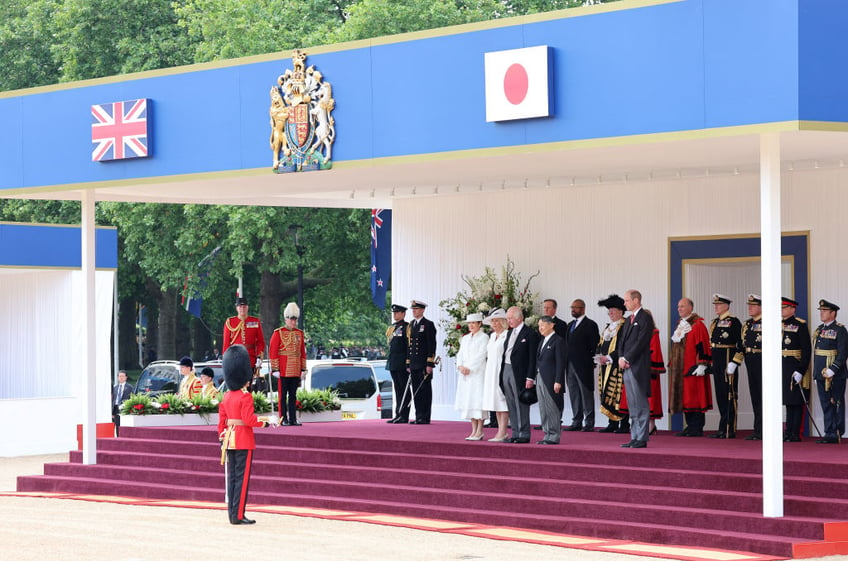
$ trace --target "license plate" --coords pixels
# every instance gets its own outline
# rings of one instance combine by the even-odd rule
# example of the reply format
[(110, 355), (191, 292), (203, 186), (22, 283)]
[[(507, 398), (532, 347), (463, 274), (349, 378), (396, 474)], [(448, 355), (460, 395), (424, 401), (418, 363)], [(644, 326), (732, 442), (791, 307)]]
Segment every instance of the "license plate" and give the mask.
[(352, 411), (343, 411), (342, 414), (342, 418), (343, 420), (347, 419), (348, 420), (357, 418), (357, 416), (356, 412)]

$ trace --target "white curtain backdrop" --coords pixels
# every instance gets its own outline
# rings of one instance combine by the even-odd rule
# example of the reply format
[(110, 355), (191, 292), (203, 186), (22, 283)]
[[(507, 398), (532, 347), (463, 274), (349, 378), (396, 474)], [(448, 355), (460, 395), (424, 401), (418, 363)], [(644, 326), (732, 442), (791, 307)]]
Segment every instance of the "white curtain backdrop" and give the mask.
[[(79, 305), (80, 284), (83, 280), (80, 272), (67, 270), (0, 269), (0, 280), (3, 288), (0, 292), (0, 338), (3, 342), (0, 364), (0, 400), (63, 397), (74, 397), (80, 395), (83, 376), (79, 343), (83, 327), (81, 320), (84, 312)], [(111, 271), (97, 271), (96, 276), (97, 346), (98, 376), (98, 403), (105, 387), (105, 400), (108, 405), (111, 384), (110, 338), (112, 327), (113, 288), (115, 273)]]

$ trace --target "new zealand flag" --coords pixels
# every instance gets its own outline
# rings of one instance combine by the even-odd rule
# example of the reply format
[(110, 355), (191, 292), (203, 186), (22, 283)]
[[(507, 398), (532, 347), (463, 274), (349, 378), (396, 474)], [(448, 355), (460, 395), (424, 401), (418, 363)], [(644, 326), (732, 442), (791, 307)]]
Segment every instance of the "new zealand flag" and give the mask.
[(372, 300), (379, 309), (385, 309), (386, 294), (391, 273), (391, 237), (392, 211), (388, 209), (372, 209), (371, 214), (371, 282)]
[(91, 129), (92, 141), (95, 145), (92, 154), (92, 161), (106, 161), (145, 157), (149, 156), (149, 122), (148, 116), (149, 104), (149, 99), (132, 100), (100, 104), (91, 106), (92, 123)]

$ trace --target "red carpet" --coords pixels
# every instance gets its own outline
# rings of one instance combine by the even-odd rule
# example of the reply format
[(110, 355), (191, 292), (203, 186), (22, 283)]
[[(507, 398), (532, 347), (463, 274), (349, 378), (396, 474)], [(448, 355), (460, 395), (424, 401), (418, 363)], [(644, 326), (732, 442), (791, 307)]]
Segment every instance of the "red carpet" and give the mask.
[[(789, 558), (848, 553), (848, 453), (842, 445), (822, 446), (810, 441), (785, 445), (785, 518), (762, 517), (760, 442), (677, 437), (665, 433), (653, 437), (647, 450), (620, 449), (627, 435), (565, 432), (560, 446), (546, 446), (464, 441), (469, 424), (441, 421), (428, 426), (389, 425), (382, 421), (354, 421), (259, 430), (249, 498), (252, 504), (330, 509), (513, 528), (597, 538), (744, 551)], [(72, 452), (70, 464), (46, 464), (44, 476), (20, 477), (17, 491), (112, 495), (119, 480), (124, 495), (142, 498), (216, 503), (223, 501), (223, 470), (214, 427), (125, 428), (120, 439), (98, 439), (98, 465), (80, 465), (81, 453)]]

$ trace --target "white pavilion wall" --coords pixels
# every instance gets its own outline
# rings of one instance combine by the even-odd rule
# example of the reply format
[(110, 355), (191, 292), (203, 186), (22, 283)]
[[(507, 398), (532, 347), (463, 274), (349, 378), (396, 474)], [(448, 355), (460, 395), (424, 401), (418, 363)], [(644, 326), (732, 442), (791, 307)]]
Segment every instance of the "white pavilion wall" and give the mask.
[[(539, 270), (530, 287), (542, 298), (552, 297), (559, 301), (559, 316), (568, 318), (570, 301), (580, 297), (587, 302), (587, 315), (603, 326), (607, 314), (595, 302), (609, 294), (636, 288), (643, 293), (643, 304), (653, 312), (663, 340), (664, 357), (668, 357), (668, 321), (677, 321), (676, 310), (668, 310), (669, 238), (755, 234), (759, 231), (759, 175), (752, 173), (735, 175), (587, 185), (415, 197), (395, 200), (393, 208), (393, 301), (403, 303), (415, 297), (429, 303), (426, 315), (437, 323), (446, 316), (437, 303), (464, 288), (461, 275), (480, 275), (486, 265), (499, 269), (509, 255), (524, 278)], [(848, 307), (848, 285), (839, 281), (848, 275), (848, 265), (841, 251), (846, 239), (843, 223), (848, 205), (848, 170), (838, 169), (784, 172), (782, 180), (782, 231), (787, 232), (810, 231), (810, 308), (815, 317), (808, 318), (814, 328), (818, 319), (813, 303), (822, 296)], [(443, 362), (434, 379), (434, 418), (457, 418), (452, 406), (455, 389), (455, 367), (442, 348), (440, 332), (438, 352)], [(709, 301), (696, 302), (696, 311), (708, 319), (714, 315)], [(744, 303), (738, 302), (731, 311), (742, 319), (747, 316)]]

